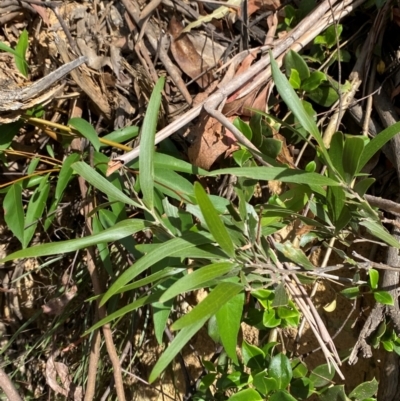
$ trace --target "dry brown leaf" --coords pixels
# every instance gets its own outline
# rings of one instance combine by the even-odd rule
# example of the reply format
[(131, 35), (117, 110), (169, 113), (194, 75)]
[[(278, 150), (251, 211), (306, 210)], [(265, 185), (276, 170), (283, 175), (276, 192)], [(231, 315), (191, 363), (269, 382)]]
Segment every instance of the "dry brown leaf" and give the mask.
[(183, 27), (174, 15), (171, 19), (169, 26), (169, 31), (172, 37), (171, 47), (171, 51), (174, 58), (181, 70), (191, 78), (196, 79), (196, 83), (203, 89), (207, 87), (213, 80), (212, 74), (208, 72), (198, 78), (201, 74), (209, 68), (209, 65), (202, 58), (196, 50), (193, 44), (187, 34), (181, 34)]
[(71, 381), (71, 377), (68, 371), (68, 367), (64, 364), (59, 362), (55, 362), (55, 356), (53, 353), (49, 358), (46, 363), (46, 369), (45, 374), (47, 383), (56, 394), (61, 394), (66, 397), (75, 401), (81, 401), (83, 397), (83, 392), (81, 386), (77, 386)]
[(287, 146), (285, 137), (283, 136), (273, 129), (273, 138), (281, 141), (282, 143), (282, 147), (281, 151), (277, 157), (277, 161), (284, 164), (288, 164), (291, 168), (295, 168), (294, 160), (292, 155)]
[(193, 144), (189, 149), (188, 154), (190, 162), (197, 166), (205, 169), (209, 169), (215, 161), (231, 147), (234, 143), (230, 137), (225, 135), (223, 126), (215, 119), (209, 116), (205, 113), (203, 113), (199, 118), (199, 123), (194, 126), (192, 134), (195, 136), (195, 140)]
[[(236, 92), (229, 97), (226, 102), (223, 109), (223, 113), (228, 116), (235, 115), (233, 114), (250, 116), (253, 114), (248, 108), (256, 108), (261, 110), (265, 110), (266, 103), (267, 99), (266, 99), (268, 91), (268, 86), (263, 87), (261, 91), (255, 90), (243, 97), (240, 97), (241, 92), (245, 90), (251, 83), (251, 81), (246, 85), (244, 86)], [(242, 72), (247, 70), (255, 59), (256, 58), (257, 50), (247, 55), (235, 72), (235, 76), (241, 74)]]

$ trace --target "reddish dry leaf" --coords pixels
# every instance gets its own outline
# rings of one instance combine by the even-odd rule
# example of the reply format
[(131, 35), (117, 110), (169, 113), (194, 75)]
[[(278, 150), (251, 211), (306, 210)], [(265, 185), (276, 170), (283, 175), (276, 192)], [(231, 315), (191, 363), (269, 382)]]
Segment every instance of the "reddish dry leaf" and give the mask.
[(248, 0), (248, 4), (247, 6), (248, 12), (248, 16), (252, 15), (255, 12), (261, 9), (262, 10), (270, 10), (275, 11), (280, 8), (281, 5), (279, 0)]
[(209, 169), (212, 165), (221, 155), (226, 154), (227, 150), (232, 146), (234, 142), (230, 136), (224, 135), (224, 129), (221, 124), (215, 119), (203, 112), (199, 118), (200, 122), (191, 129), (195, 132), (191, 134), (195, 136), (195, 140), (188, 152), (189, 159), (192, 164), (205, 169)]
[(206, 73), (199, 78), (198, 77), (209, 68), (208, 64), (205, 62), (196, 50), (188, 35), (186, 34), (181, 34), (183, 27), (181, 23), (173, 16), (171, 19), (169, 27), (169, 31), (172, 37), (171, 48), (171, 52), (175, 60), (183, 72), (193, 79), (196, 79), (197, 84), (203, 89), (207, 87), (214, 79), (210, 72)]
[(42, 18), (44, 22), (48, 27), (50, 26), (50, 22), (48, 17), (47, 10), (42, 6), (34, 4), (30, 4), (32, 8), (34, 8), (36, 11)]

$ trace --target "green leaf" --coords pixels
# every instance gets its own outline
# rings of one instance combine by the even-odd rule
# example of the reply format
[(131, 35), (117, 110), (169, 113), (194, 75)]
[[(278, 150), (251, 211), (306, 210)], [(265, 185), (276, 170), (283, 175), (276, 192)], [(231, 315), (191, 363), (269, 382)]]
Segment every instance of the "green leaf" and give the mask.
[(261, 145), (259, 149), (263, 154), (273, 159), (276, 159), (282, 149), (282, 141), (274, 138), (266, 138), (264, 137)]
[(141, 190), (143, 194), (143, 202), (149, 210), (153, 210), (154, 206), (154, 157), (155, 135), (158, 121), (158, 117), (161, 101), (161, 96), (165, 80), (162, 76), (157, 82), (153, 90), (147, 109), (143, 123), (140, 144), (141, 147), (139, 159), (139, 178)]
[(348, 401), (348, 399), (345, 394), (344, 385), (335, 385), (337, 386), (330, 387), (322, 392), (319, 397), (321, 401)]
[(207, 319), (205, 318), (190, 326), (186, 327), (180, 331), (157, 362), (150, 374), (149, 379), (149, 383), (154, 382), (157, 378), (166, 368), (173, 359), (181, 350), (186, 344), (194, 335), (198, 331), (202, 328), (205, 323)]
[(384, 305), (388, 305), (392, 306), (394, 305), (394, 301), (392, 296), (389, 292), (385, 291), (374, 291), (373, 293), (375, 300), (379, 303)]
[(238, 341), (238, 335), (241, 323), (244, 301), (245, 297), (243, 292), (233, 297), (227, 302), (223, 304), (216, 314), (216, 318), (218, 326), (219, 335), (223, 346), (227, 354), (237, 366), (238, 364), (238, 360), (236, 352), (236, 348)]
[(273, 328), (278, 327), (281, 323), (282, 322), (281, 319), (277, 318), (276, 315), (275, 310), (273, 309), (269, 310), (266, 310), (263, 314), (263, 325), (267, 328)]
[(221, 246), (222, 250), (226, 252), (229, 257), (234, 257), (235, 253), (234, 246), (231, 238), (225, 226), (209, 198), (207, 194), (200, 183), (196, 182), (194, 185), (195, 195), (205, 221), (207, 225), (209, 230), (219, 245)]
[(286, 168), (278, 167), (267, 167), (261, 166), (259, 167), (226, 168), (226, 169), (215, 170), (206, 174), (209, 176), (215, 176), (225, 174), (231, 174), (240, 177), (245, 177), (253, 179), (269, 181), (270, 180), (274, 180), (291, 183), (305, 184), (319, 186), (338, 186), (342, 184), (332, 179), (319, 174)]
[(252, 136), (253, 134), (252, 140), (253, 144), (258, 148), (262, 144), (263, 138), (263, 128), (262, 130), (263, 124), (262, 117), (260, 113), (255, 112), (252, 116), (250, 120), (249, 125), (252, 131)]
[(285, 55), (284, 60), (284, 64), (286, 71), (286, 76), (291, 76), (291, 71), (296, 70), (299, 78), (301, 82), (305, 81), (306, 79), (310, 77), (310, 71), (306, 63), (302, 57), (296, 52), (292, 50), (288, 50), (290, 51)]
[(347, 298), (349, 299), (353, 299), (357, 298), (360, 294), (360, 291), (358, 287), (350, 287), (352, 288), (347, 288), (339, 292)]
[(200, 268), (192, 273), (186, 275), (181, 278), (166, 290), (160, 299), (160, 302), (164, 302), (180, 294), (190, 291), (195, 288), (197, 288), (203, 284), (208, 282), (227, 273), (231, 270), (236, 267), (236, 264), (229, 262), (221, 262), (219, 263), (214, 263)]
[(366, 145), (359, 161), (358, 172), (360, 172), (367, 163), (375, 154), (377, 152), (389, 141), (396, 135), (400, 132), (400, 122), (398, 122), (384, 130), (375, 137)]
[(257, 391), (253, 389), (249, 388), (244, 390), (243, 390), (235, 394), (228, 399), (228, 401), (262, 401), (263, 399)]
[(252, 131), (249, 125), (243, 121), (243, 120), (238, 117), (236, 117), (233, 121), (233, 125), (249, 140), (253, 139), (252, 138)]
[(378, 270), (374, 269), (369, 269), (368, 273), (369, 275), (369, 284), (371, 288), (372, 289), (376, 289), (378, 286), (379, 278), (379, 274)]
[(242, 344), (242, 356), (244, 365), (251, 369), (265, 369), (265, 353), (259, 348), (255, 346), (248, 343), (244, 340)]
[(108, 196), (110, 200), (116, 200), (139, 208), (143, 208), (140, 204), (134, 201), (117, 188), (109, 181), (98, 173), (92, 168), (84, 162), (77, 162), (72, 165), (73, 169), (87, 181), (96, 188), (104, 193)]
[(18, 121), (7, 124), (2, 124), (0, 125), (1, 129), (0, 142), (0, 150), (7, 149), (10, 145), (11, 144), (14, 137), (18, 134), (20, 129), (23, 125), (23, 121)]
[(400, 242), (395, 239), (383, 226), (378, 223), (374, 221), (368, 220), (361, 220), (358, 224), (367, 228), (368, 232), (369, 231), (377, 238), (396, 248), (400, 248)]
[(157, 302), (158, 299), (162, 291), (157, 291), (155, 292), (144, 296), (127, 305), (108, 315), (106, 317), (95, 324), (92, 327), (82, 334), (82, 336), (86, 336), (95, 330), (112, 321), (118, 319), (122, 317), (126, 314), (131, 312), (143, 306)]
[(157, 189), (161, 192), (180, 201), (191, 202), (194, 195), (194, 190), (193, 186), (191, 182), (174, 171), (169, 169), (161, 169), (157, 167), (154, 169), (155, 181), (154, 183)]
[(18, 53), (19, 57), (15, 57), (15, 62), (16, 66), (21, 73), (22, 74), (26, 77), (28, 76), (28, 65), (26, 61), (26, 53), (28, 46), (29, 42), (28, 41), (28, 33), (26, 29), (24, 29), (21, 34), (18, 40), (15, 50)]
[(289, 81), (289, 82), (293, 89), (299, 89), (301, 86), (301, 81), (298, 70), (292, 69), (290, 74)]
[(252, 155), (248, 150), (244, 149), (240, 149), (236, 151), (232, 153), (232, 155), (236, 163), (241, 167), (252, 157)]
[(68, 125), (69, 125), (75, 129), (90, 142), (96, 151), (99, 151), (101, 145), (97, 133), (93, 127), (90, 123), (81, 118), (72, 118), (68, 121)]
[[(118, 130), (112, 132), (102, 137), (103, 139), (114, 142), (119, 143), (127, 142), (128, 141), (138, 136), (139, 132), (139, 127), (135, 126), (131, 125), (133, 126), (128, 126)], [(101, 143), (101, 147), (109, 146), (110, 145), (102, 144)]]
[(375, 182), (376, 181), (374, 178), (368, 177), (363, 179), (362, 179), (356, 183), (353, 189), (360, 197), (364, 197), (365, 194), (368, 190)]
[(159, 261), (169, 256), (173, 256), (180, 257), (181, 253), (191, 249), (196, 248), (200, 245), (212, 242), (211, 239), (198, 233), (190, 232), (181, 237), (172, 239), (158, 245), (155, 249), (136, 261), (133, 265), (123, 272), (111, 286), (102, 298), (100, 305), (102, 305), (115, 294), (124, 286), (138, 275)]
[[(22, 201), (22, 188), (20, 183), (14, 183), (9, 189), (6, 195), (3, 202), (4, 216), (5, 221), (8, 227), (23, 245), (24, 241), (24, 213)], [(11, 258), (7, 260), (13, 260)]]
[(281, 72), (276, 62), (273, 58), (270, 51), (270, 58), (273, 78), (279, 93), (286, 104), (300, 123), (302, 127), (312, 135), (317, 142), (324, 157), (329, 166), (331, 166), (330, 160), (323, 142), (322, 137), (316, 124), (312, 117), (306, 112), (302, 103), (296, 93), (291, 86), (284, 75)]
[(42, 177), (40, 184), (35, 190), (31, 197), (27, 208), (25, 222), (25, 228), (23, 248), (26, 248), (35, 233), (38, 222), (37, 220), (41, 218), (46, 206), (46, 203), (50, 189), (49, 175), (45, 175), (47, 176)]
[(287, 258), (300, 266), (304, 267), (307, 270), (314, 270), (315, 266), (309, 261), (307, 257), (301, 249), (296, 249), (290, 241), (286, 241), (286, 242), (282, 244), (277, 242), (275, 243), (275, 247)]
[(237, 284), (230, 282), (222, 282), (217, 285), (205, 299), (193, 308), (190, 312), (173, 323), (171, 327), (172, 330), (179, 330), (183, 328), (195, 324), (198, 320), (209, 319), (213, 315), (227, 302), (242, 290), (242, 285)]
[(316, 90), (322, 83), (322, 82), (327, 81), (327, 79), (326, 74), (320, 71), (313, 71), (307, 79), (302, 83), (301, 87), (304, 91), (309, 92)]
[(290, 386), (290, 390), (291, 394), (299, 400), (305, 400), (309, 398), (313, 392), (314, 388), (314, 386), (311, 380), (306, 377), (304, 376), (292, 381)]
[(153, 318), (154, 330), (155, 336), (159, 345), (163, 345), (163, 336), (166, 326), (171, 310), (172, 306), (172, 302), (163, 303), (159, 302), (152, 303), (153, 313)]
[(370, 397), (372, 397), (377, 394), (378, 388), (378, 383), (377, 381), (374, 377), (372, 381), (362, 383), (355, 388), (349, 395), (350, 398), (355, 398), (358, 400), (364, 400)]
[(337, 91), (328, 84), (321, 84), (319, 87), (312, 91), (308, 92), (308, 97), (316, 103), (324, 107), (330, 107), (338, 100), (339, 96)]
[(282, 390), (286, 389), (292, 378), (292, 370), (289, 359), (284, 354), (280, 353), (280, 354), (273, 356), (268, 367), (268, 375), (276, 380), (278, 384), (278, 388)]
[(288, 305), (289, 299), (285, 287), (283, 283), (279, 283), (277, 287), (275, 289), (275, 295), (272, 303), (272, 307), (277, 307), (284, 306)]
[(0, 42), (0, 50), (5, 51), (9, 53), (14, 55), (15, 56), (20, 58), (21, 57), (19, 53), (15, 50), (5, 44), (6, 43)]
[(70, 181), (73, 171), (71, 166), (80, 159), (80, 155), (76, 153), (72, 153), (64, 160), (60, 171), (58, 175), (56, 187), (55, 192), (55, 199), (61, 199), (65, 189)]
[(364, 149), (365, 140), (359, 136), (347, 136), (344, 145), (343, 153), (342, 157), (344, 174), (345, 181), (349, 186), (351, 184), (355, 176), (358, 171), (358, 167), (362, 153)]
[(267, 400), (272, 401), (298, 401), (286, 391), (282, 390), (280, 390), (276, 392)]
[(36, 246), (15, 252), (0, 260), (1, 263), (11, 260), (22, 258), (45, 256), (56, 254), (60, 254), (74, 251), (103, 242), (112, 242), (129, 236), (148, 227), (151, 224), (143, 220), (132, 219), (122, 221), (98, 234), (76, 239), (66, 241), (50, 243)]
[(309, 377), (310, 379), (313, 383), (315, 387), (322, 387), (328, 384), (330, 384), (335, 374), (335, 370), (333, 367), (326, 364), (324, 364), (315, 368), (312, 372)]

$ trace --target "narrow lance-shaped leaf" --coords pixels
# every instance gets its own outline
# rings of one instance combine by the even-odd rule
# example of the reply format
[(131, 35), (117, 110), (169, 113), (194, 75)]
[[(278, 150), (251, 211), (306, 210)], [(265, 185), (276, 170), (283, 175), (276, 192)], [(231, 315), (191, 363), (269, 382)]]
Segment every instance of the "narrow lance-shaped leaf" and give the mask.
[(161, 102), (161, 95), (164, 85), (164, 78), (160, 78), (154, 88), (151, 96), (144, 120), (141, 133), (139, 164), (139, 177), (140, 185), (143, 195), (143, 201), (147, 208), (151, 210), (154, 208), (154, 155), (155, 135), (157, 126), (159, 110)]
[(141, 231), (151, 224), (143, 220), (125, 220), (118, 223), (114, 226), (98, 234), (82, 238), (59, 242), (50, 243), (31, 247), (26, 249), (15, 252), (0, 260), (1, 263), (11, 260), (20, 258), (37, 257), (76, 251), (77, 250), (103, 242), (112, 242), (136, 233), (136, 232)]
[(39, 220), (43, 214), (50, 189), (49, 176), (47, 175), (42, 178), (40, 184), (36, 189), (32, 195), (30, 199), (26, 213), (25, 226), (26, 227), (24, 237), (24, 248), (28, 245), (34, 234)]
[(19, 71), (26, 77), (28, 76), (28, 65), (26, 61), (26, 53), (28, 46), (29, 42), (28, 41), (28, 33), (26, 29), (24, 29), (21, 34), (20, 36), (17, 44), (15, 50), (18, 53), (19, 57), (15, 57), (15, 63)]
[(277, 180), (283, 182), (312, 185), (327, 186), (341, 186), (340, 182), (334, 180), (316, 173), (307, 172), (288, 168), (278, 167), (252, 167), (230, 168), (215, 170), (206, 174), (209, 176), (214, 176), (224, 174), (230, 174), (242, 177), (245, 177), (262, 180)]
[(18, 183), (16, 183), (11, 186), (6, 195), (3, 202), (4, 214), (4, 218), (6, 223), (8, 227), (23, 245), (24, 239), (24, 214), (22, 202), (22, 186)]
[(305, 110), (298, 96), (290, 84), (285, 76), (280, 70), (278, 65), (274, 59), (270, 51), (270, 58), (272, 75), (278, 91), (285, 103), (293, 113), (304, 129), (308, 131), (314, 138), (317, 142), (324, 157), (326, 162), (332, 170), (333, 168), (321, 135), (315, 122)]
[(387, 128), (380, 133), (368, 143), (365, 147), (360, 159), (358, 166), (358, 171), (359, 173), (366, 164), (374, 155), (377, 152), (391, 139), (396, 135), (400, 133), (400, 122), (398, 122)]
[(196, 182), (194, 186), (195, 194), (197, 201), (207, 225), (211, 233), (215, 239), (224, 251), (231, 257), (233, 257), (235, 252), (234, 247), (232, 240), (229, 235), (227, 230), (205, 191), (200, 183)]
[(149, 379), (149, 383), (154, 382), (157, 378), (166, 368), (173, 359), (181, 350), (186, 344), (194, 335), (198, 331), (202, 328), (205, 323), (207, 319), (203, 317), (203, 319), (190, 326), (185, 328), (179, 332), (175, 338), (157, 362), (150, 374)]
[(218, 263), (214, 263), (200, 268), (192, 273), (186, 275), (181, 278), (175, 283), (166, 290), (160, 299), (160, 302), (164, 302), (178, 295), (189, 291), (201, 285), (225, 274), (234, 268), (235, 264), (228, 262), (222, 262)]
[(220, 309), (216, 313), (216, 318), (218, 326), (218, 329), (222, 344), (226, 352), (236, 365), (238, 364), (238, 360), (236, 352), (236, 348), (238, 341), (238, 337), (242, 316), (244, 301), (244, 292), (238, 294), (222, 305)]
[(212, 240), (200, 234), (191, 232), (182, 237), (172, 239), (161, 244), (156, 248), (138, 260), (123, 273), (111, 286), (102, 299), (100, 305), (103, 305), (124, 286), (138, 275), (151, 266), (163, 259), (169, 256), (181, 256), (181, 254), (189, 249), (198, 247), (200, 245), (212, 242)]
[(208, 319), (219, 310), (219, 308), (227, 302), (242, 290), (242, 286), (241, 285), (229, 282), (223, 282), (218, 284), (206, 298), (187, 314), (175, 322), (171, 327), (175, 331), (194, 324), (198, 321), (205, 318)]
[(72, 126), (74, 128), (92, 144), (96, 151), (99, 151), (101, 145), (97, 133), (91, 124), (81, 118), (72, 118), (68, 121), (68, 125)]
[(134, 201), (117, 188), (105, 178), (84, 162), (77, 162), (72, 164), (72, 168), (88, 182), (96, 188), (106, 194), (111, 200), (116, 200), (139, 208), (143, 208), (140, 204)]

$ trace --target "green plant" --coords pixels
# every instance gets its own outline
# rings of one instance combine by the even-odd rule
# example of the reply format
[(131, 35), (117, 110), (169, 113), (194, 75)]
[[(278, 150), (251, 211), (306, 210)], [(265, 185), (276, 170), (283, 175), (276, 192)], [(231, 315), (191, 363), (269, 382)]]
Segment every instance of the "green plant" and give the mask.
[(28, 65), (26, 59), (26, 52), (29, 44), (28, 39), (28, 32), (24, 29), (21, 34), (17, 43), (16, 47), (13, 49), (2, 42), (0, 42), (0, 50), (5, 51), (14, 55), (15, 64), (21, 74), (26, 77), (28, 76)]
[[(315, 173), (315, 163), (310, 162), (304, 170), (291, 168), (274, 160), (280, 144), (264, 133), (265, 128), (260, 117), (255, 117), (250, 124), (251, 138), (263, 150), (263, 142), (274, 146), (273, 152), (264, 147), (265, 157), (272, 162), (272, 167), (259, 167), (248, 158), (239, 162), (241, 166), (206, 172), (170, 154), (155, 153), (154, 140), (163, 84), (161, 78), (153, 91), (142, 128), (140, 160), (128, 166), (127, 181), (117, 173), (105, 178), (105, 156), (99, 152), (101, 144), (87, 123), (75, 120), (69, 122), (94, 146), (93, 167), (82, 161), (78, 155), (72, 155), (62, 164), (55, 195), (49, 207), (55, 211), (69, 182), (78, 174), (100, 194), (100, 201), (92, 212), (94, 232), (91, 236), (28, 247), (32, 232), (27, 225), (34, 224), (43, 213), (48, 196), (49, 176), (42, 177), (37, 184), (34, 201), (24, 211), (21, 185), (17, 183), (8, 189), (5, 202), (7, 224), (23, 244), (23, 249), (3, 258), (2, 262), (18, 258), (41, 257), (71, 252), (90, 246), (98, 247), (99, 263), (104, 266), (111, 284), (99, 303), (108, 307), (108, 315), (83, 334), (89, 334), (106, 323), (120, 324), (137, 309), (148, 306), (153, 312), (152, 316), (156, 338), (161, 344), (166, 326), (177, 333), (153, 368), (148, 381), (154, 382), (193, 336), (210, 321), (210, 336), (223, 345), (227, 360), (223, 369), (204, 363), (210, 373), (201, 380), (205, 398), (210, 397), (210, 383), (218, 389), (221, 399), (242, 400), (258, 400), (267, 395), (273, 400), (292, 400), (296, 397), (306, 399), (310, 393), (319, 392), (321, 399), (343, 391), (343, 386), (329, 387), (334, 373), (333, 368), (325, 365), (315, 369), (307, 378), (302, 364), (281, 352), (273, 336), (275, 329), (298, 325), (300, 316), (296, 303), (286, 292), (285, 283), (286, 272), (280, 271), (282, 262), (292, 263), (302, 275), (312, 281), (308, 274), (316, 269), (306, 255), (306, 247), (314, 241), (321, 242), (334, 238), (346, 246), (359, 235), (360, 226), (391, 246), (400, 246), (381, 224), (378, 213), (364, 200), (363, 195), (372, 181), (364, 177), (361, 170), (374, 154), (399, 131), (400, 123), (385, 130), (371, 141), (336, 133), (330, 149), (325, 147), (316, 123), (274, 60), (271, 60), (274, 80), (280, 95), (302, 128), (295, 133), (306, 141), (311, 134), (316, 156), (327, 169), (326, 173)], [(231, 173), (239, 178), (235, 191), (238, 199), (236, 203), (207, 192), (195, 176), (212, 177)], [(243, 343), (241, 361), (236, 352), (239, 330), (246, 306), (250, 308), (246, 321), (269, 334), (272, 338), (261, 347)], [(251, 198), (254, 181), (260, 182), (277, 180), (287, 185), (283, 193), (260, 205)], [(313, 228), (296, 249), (289, 241), (280, 243), (274, 240), (273, 234), (292, 224), (293, 220)], [(180, 298), (197, 289), (205, 289), (208, 295), (187, 313), (180, 309)], [(124, 250), (135, 258), (135, 262), (122, 271), (111, 262), (112, 245)], [(140, 244), (132, 236), (140, 232), (151, 232), (152, 244)], [(376, 296), (376, 278), (373, 272), (369, 283)], [(304, 216), (300, 212), (307, 204), (313, 214)], [(235, 122), (243, 132), (250, 132), (241, 120)], [(298, 84), (304, 88), (309, 76)], [(245, 293), (249, 294), (252, 300), (246, 301)], [(120, 307), (121, 293), (125, 304)], [(370, 390), (366, 399), (376, 393)]]

